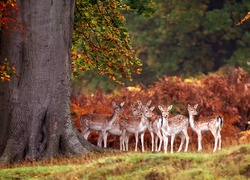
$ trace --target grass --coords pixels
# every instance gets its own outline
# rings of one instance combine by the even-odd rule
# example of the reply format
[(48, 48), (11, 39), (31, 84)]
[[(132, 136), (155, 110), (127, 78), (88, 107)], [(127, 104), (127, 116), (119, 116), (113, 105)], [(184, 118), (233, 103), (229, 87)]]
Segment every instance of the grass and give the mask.
[(199, 153), (195, 152), (167, 154), (161, 153), (137, 153), (133, 152), (121, 153), (91, 153), (80, 157), (51, 159), (53, 160), (33, 163), (25, 163), (21, 165), (14, 165), (0, 169), (0, 179), (87, 179), (113, 179), (118, 180), (129, 179), (143, 180), (141, 179), (151, 180), (172, 179), (176, 180), (181, 179), (181, 180), (200, 179), (204, 180), (208, 179), (240, 179), (242, 180), (250, 178), (250, 145), (241, 145), (225, 149), (216, 153)]

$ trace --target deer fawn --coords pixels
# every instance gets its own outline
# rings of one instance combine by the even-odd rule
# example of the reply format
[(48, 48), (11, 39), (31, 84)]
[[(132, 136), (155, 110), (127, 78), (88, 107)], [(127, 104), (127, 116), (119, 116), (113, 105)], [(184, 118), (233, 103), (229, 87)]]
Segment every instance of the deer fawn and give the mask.
[(92, 131), (96, 131), (101, 132), (102, 135), (104, 140), (104, 146), (106, 149), (107, 145), (107, 131), (111, 129), (112, 126), (118, 118), (118, 115), (122, 113), (123, 113), (123, 108), (124, 102), (120, 103), (120, 105), (116, 105), (116, 103), (112, 101), (112, 105), (114, 109), (112, 116), (108, 116), (101, 114), (86, 114), (81, 116), (80, 121), (82, 129), (82, 131), (81, 133), (86, 140)]
[[(154, 107), (149, 108), (146, 106), (141, 105), (141, 115), (140, 117), (132, 116), (128, 118), (122, 118), (120, 121), (120, 127), (123, 133), (122, 132), (122, 137), (123, 145), (129, 134), (135, 134), (136, 143), (135, 150), (137, 152), (138, 140), (139, 133), (141, 136), (142, 152), (144, 152), (144, 135), (146, 130), (148, 126), (149, 120), (147, 119), (154, 116), (154, 114), (152, 112), (154, 108)], [(152, 102), (150, 101), (146, 104), (150, 104)], [(128, 150), (128, 147), (125, 147), (127, 148), (122, 150)], [(138, 102), (139, 104), (143, 104), (139, 101)]]
[(200, 118), (199, 121), (194, 121), (194, 116), (199, 114), (198, 113), (196, 110), (198, 106), (198, 104), (194, 105), (194, 107), (191, 107), (188, 103), (189, 121), (190, 125), (194, 132), (195, 131), (197, 133), (198, 137), (198, 151), (201, 151), (202, 149), (202, 143), (201, 145), (202, 139), (202, 132), (209, 131), (213, 134), (215, 141), (213, 152), (215, 152), (217, 148), (217, 143), (218, 145), (218, 150), (222, 149), (221, 148), (221, 136), (220, 132), (223, 125), (223, 121), (225, 121), (221, 117), (216, 115), (208, 117)]
[(186, 146), (184, 151), (186, 152), (188, 150), (189, 138), (187, 131), (188, 125), (188, 118), (182, 115), (177, 115), (171, 118), (169, 118), (169, 112), (172, 108), (172, 106), (171, 104), (168, 108), (164, 108), (160, 105), (158, 105), (158, 108), (161, 110), (162, 114), (162, 132), (164, 140), (164, 150), (165, 154), (167, 152), (168, 140), (168, 136), (171, 136), (171, 153), (173, 153), (173, 145), (175, 137), (177, 134), (181, 139), (181, 143), (179, 148), (178, 151), (179, 152), (181, 151), (185, 138), (186, 140)]

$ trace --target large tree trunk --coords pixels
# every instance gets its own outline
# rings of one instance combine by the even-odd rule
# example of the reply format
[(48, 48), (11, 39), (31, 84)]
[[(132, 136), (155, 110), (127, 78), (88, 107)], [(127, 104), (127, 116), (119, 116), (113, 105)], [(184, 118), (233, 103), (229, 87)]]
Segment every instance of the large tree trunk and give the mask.
[(13, 30), (8, 34), (2, 30), (1, 34), (0, 45), (0, 55), (1, 61), (5, 58), (14, 63), (17, 72), (19, 76), (12, 78), (10, 83), (0, 83), (0, 122), (1, 126), (0, 135), (0, 162), (4, 163), (21, 161), (24, 159), (35, 160), (53, 157), (62, 154), (79, 154), (96, 148), (82, 138), (80, 134), (75, 128), (70, 116), (70, 85), (71, 71), (70, 50), (74, 10), (74, 0), (52, 0), (48, 1), (36, 0), (19, 0), (18, 5), (21, 12), (17, 14), (24, 27), (24, 31)]

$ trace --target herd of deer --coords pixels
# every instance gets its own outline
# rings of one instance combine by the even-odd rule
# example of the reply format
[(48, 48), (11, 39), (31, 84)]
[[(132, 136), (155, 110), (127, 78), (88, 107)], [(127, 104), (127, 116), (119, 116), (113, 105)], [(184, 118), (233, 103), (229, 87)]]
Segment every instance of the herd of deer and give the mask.
[(188, 150), (189, 138), (187, 131), (189, 126), (197, 133), (198, 139), (198, 151), (202, 150), (201, 140), (202, 142), (202, 132), (209, 131), (213, 134), (215, 141), (213, 152), (215, 152), (218, 146), (219, 151), (221, 148), (221, 136), (220, 132), (223, 124), (223, 119), (219, 116), (215, 115), (208, 117), (200, 118), (199, 121), (194, 121), (194, 116), (198, 114), (197, 110), (198, 104), (192, 107), (193, 106), (188, 105), (188, 109), (189, 117), (181, 115), (177, 115), (169, 119), (169, 115), (172, 105), (168, 106), (167, 108), (160, 105), (157, 106), (162, 113), (152, 121), (154, 107), (149, 107), (152, 101), (148, 101), (146, 105), (144, 105), (138, 100), (138, 107), (131, 106), (132, 114), (131, 116), (124, 115), (124, 109), (123, 111), (124, 101), (118, 105), (114, 102), (112, 102), (114, 110), (112, 116), (108, 116), (96, 113), (81, 115), (80, 121), (82, 129), (81, 134), (86, 140), (92, 131), (98, 131), (99, 133), (98, 141), (97, 145), (101, 147), (104, 140), (104, 147), (107, 148), (107, 138), (109, 134), (119, 136), (120, 138), (120, 151), (128, 151), (129, 136), (134, 133), (135, 137), (135, 150), (137, 152), (139, 135), (141, 139), (142, 152), (144, 152), (144, 135), (147, 129), (150, 133), (152, 141), (152, 151), (160, 151), (163, 141), (164, 152), (167, 153), (168, 140), (168, 136), (171, 136), (171, 153), (173, 153), (173, 145), (176, 134), (182, 139), (178, 150), (179, 153), (181, 150), (185, 140), (186, 140), (185, 152)]

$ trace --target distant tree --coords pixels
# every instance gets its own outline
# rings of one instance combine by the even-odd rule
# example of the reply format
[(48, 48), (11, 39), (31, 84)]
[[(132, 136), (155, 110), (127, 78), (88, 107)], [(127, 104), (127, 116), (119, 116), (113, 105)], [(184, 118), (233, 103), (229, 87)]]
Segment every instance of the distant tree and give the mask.
[[(141, 73), (142, 67), (142, 63), (137, 57), (135, 52), (126, 26), (127, 22), (124, 16), (124, 12), (132, 12), (141, 16), (150, 16), (156, 11), (156, 4), (152, 1), (139, 0), (135, 1), (131, 0), (121, 1), (88, 1), (78, 0), (76, 4), (75, 17), (75, 22), (73, 34), (73, 70), (74, 74), (78, 78), (73, 78), (74, 92), (80, 91), (81, 93), (90, 89), (102, 88), (109, 92), (112, 91), (117, 84), (128, 84), (136, 75)], [(114, 83), (108, 80), (111, 80), (118, 83)], [(84, 85), (84, 88), (79, 87)]]
[[(249, 52), (249, 34), (248, 29), (250, 21), (245, 21), (249, 15), (242, 19), (244, 23), (240, 26), (235, 25), (249, 10), (250, 1), (239, 1), (235, 0), (229, 1), (216, 1), (212, 0), (204, 1), (188, 1), (156, 0), (157, 11), (148, 19), (132, 14), (126, 14), (126, 18), (128, 22), (128, 27), (131, 32), (132, 38), (139, 57), (143, 62), (143, 68), (142, 75), (137, 76), (140, 81), (146, 84), (150, 84), (155, 77), (161, 77), (165, 74), (170, 75), (178, 75), (184, 77), (194, 76), (202, 73), (205, 74), (216, 71), (220, 68), (227, 65), (234, 66), (245, 66), (245, 62), (250, 59)], [(143, 76), (147, 77), (144, 80)]]

